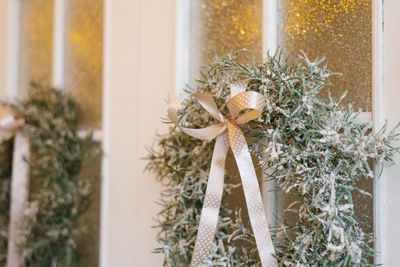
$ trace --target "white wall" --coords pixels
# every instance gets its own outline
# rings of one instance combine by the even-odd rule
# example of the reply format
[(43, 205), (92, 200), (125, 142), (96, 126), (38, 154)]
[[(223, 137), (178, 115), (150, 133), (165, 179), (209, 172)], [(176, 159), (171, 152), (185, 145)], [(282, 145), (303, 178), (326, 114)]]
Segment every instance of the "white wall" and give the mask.
[[(399, 23), (400, 1), (394, 0), (384, 1), (384, 70), (383, 74), (384, 78), (384, 105), (385, 109), (384, 114), (389, 123), (389, 129), (393, 128), (396, 123), (400, 122), (400, 35), (398, 27)], [(397, 156), (397, 165), (387, 168), (385, 174), (383, 183), (384, 193), (384, 218), (382, 218), (384, 222), (383, 228), (384, 234), (384, 245), (383, 249), (384, 253), (383, 261), (384, 265), (389, 267), (400, 266), (400, 229), (399, 225), (400, 219), (400, 157)]]
[(104, 176), (102, 198), (101, 253), (101, 267), (150, 266), (162, 266), (162, 256), (150, 253), (157, 245), (155, 238), (156, 230), (150, 228), (154, 223), (152, 218), (160, 209), (155, 203), (159, 196), (160, 186), (156, 183), (153, 174), (142, 174), (146, 162), (140, 158), (146, 155), (145, 146), (152, 144), (156, 128), (160, 129), (162, 125), (160, 118), (166, 114), (166, 98), (174, 92), (175, 0), (105, 0), (105, 67), (104, 82), (105, 82), (103, 123), (105, 159), (103, 169)]

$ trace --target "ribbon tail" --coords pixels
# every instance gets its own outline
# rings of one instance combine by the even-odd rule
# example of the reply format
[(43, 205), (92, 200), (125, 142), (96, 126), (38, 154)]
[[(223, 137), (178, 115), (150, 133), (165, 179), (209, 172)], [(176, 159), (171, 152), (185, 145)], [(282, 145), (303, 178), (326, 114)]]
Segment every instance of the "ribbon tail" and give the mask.
[(219, 211), (222, 199), (224, 179), (225, 165), (226, 156), (229, 148), (227, 132), (225, 132), (217, 137), (214, 148), (207, 187), (201, 214), (197, 236), (191, 264), (192, 267), (204, 265), (207, 260), (214, 239), (217, 226)]
[(259, 253), (261, 263), (263, 267), (278, 267), (277, 259), (273, 256), (274, 252), (274, 248), (268, 226), (269, 226), (265, 213), (261, 196), (260, 189), (254, 167), (248, 147), (242, 131), (239, 127), (231, 123), (228, 123), (229, 141), (231, 147), (239, 170), (247, 206), (249, 216)]

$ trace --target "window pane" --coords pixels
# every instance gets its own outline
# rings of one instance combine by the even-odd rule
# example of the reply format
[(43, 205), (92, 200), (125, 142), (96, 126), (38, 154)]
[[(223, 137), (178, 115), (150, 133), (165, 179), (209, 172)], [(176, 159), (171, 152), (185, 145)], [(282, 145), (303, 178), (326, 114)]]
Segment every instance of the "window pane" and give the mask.
[(198, 75), (200, 67), (214, 61), (216, 52), (219, 56), (234, 52), (244, 48), (248, 49), (252, 53), (241, 59), (244, 61), (250, 61), (253, 55), (256, 60), (261, 60), (262, 54), (262, 0), (237, 1), (235, 0), (195, 0), (190, 2), (190, 40), (189, 44), (190, 54), (190, 81), (193, 81)]
[(103, 0), (72, 0), (68, 2), (69, 8), (67, 24), (67, 45), (66, 68), (66, 89), (84, 109), (81, 116), (81, 122), (83, 126), (88, 126), (96, 128), (101, 128), (102, 101), (102, 54), (103, 24)]
[(364, 111), (370, 111), (372, 103), (372, 5), (371, 0), (335, 0), (331, 1), (311, 0), (278, 0), (278, 43), (287, 54), (295, 56), (302, 50), (311, 58), (326, 56), (331, 71), (342, 72), (344, 76), (333, 79), (334, 86), (330, 88), (334, 97), (339, 97), (344, 91), (348, 90), (348, 96), (344, 99), (345, 104), (352, 103), (356, 108), (360, 108)]
[[(76, 267), (94, 267), (99, 266), (99, 246), (100, 238), (99, 233), (100, 225), (100, 214), (101, 182), (99, 178), (94, 189), (94, 191), (90, 201), (90, 208), (81, 216), (79, 223), (83, 224), (87, 231), (76, 237), (77, 248), (80, 254), (80, 258)], [(80, 175), (84, 179), (91, 179), (94, 177), (101, 177), (101, 156), (91, 159), (85, 163)]]
[[(303, 50), (312, 60), (318, 57), (326, 57), (329, 69), (336, 72), (341, 72), (343, 76), (336, 77), (331, 81), (335, 84), (329, 88), (333, 97), (338, 98), (346, 89), (348, 93), (342, 104), (346, 105), (350, 103), (357, 109), (372, 111), (372, 5), (371, 0), (335, 0), (331, 1), (317, 0), (278, 0), (278, 44), (284, 49), (284, 53), (295, 57), (299, 54), (299, 50)], [(356, 213), (370, 216), (366, 220), (368, 224), (372, 225), (373, 207), (372, 198), (355, 193), (354, 198)], [(280, 213), (291, 203), (297, 199), (293, 196), (279, 194), (278, 209)], [(372, 179), (365, 179), (360, 182), (359, 187), (372, 194)], [(296, 221), (296, 214), (286, 214), (280, 216), (286, 224), (291, 225)], [(327, 87), (322, 94), (327, 95)]]
[[(199, 72), (201, 67), (213, 62), (216, 54), (222, 56), (234, 53), (242, 49), (246, 49), (251, 53), (241, 53), (240, 57), (241, 63), (249, 63), (253, 61), (261, 61), (262, 57), (262, 0), (237, 1), (235, 0), (195, 0), (190, 2), (189, 53), (190, 62), (189, 69), (189, 85), (195, 85), (195, 79), (199, 77)], [(245, 199), (242, 187), (240, 186), (234, 189), (235, 194), (224, 196), (224, 200), (232, 210), (239, 208), (246, 211)], [(227, 173), (236, 178), (229, 181), (229, 183), (240, 184), (240, 178), (235, 161), (232, 157), (228, 157), (226, 165)], [(247, 212), (243, 212), (242, 217), (246, 223), (249, 221)], [(262, 176), (260, 169), (257, 174), (260, 180)]]
[[(88, 127), (92, 130), (101, 128), (102, 116), (102, 79), (103, 61), (102, 57), (103, 53), (103, 0), (68, 0), (66, 51), (65, 86), (66, 91), (77, 101), (82, 110), (80, 114), (80, 122), (83, 127)], [(79, 266), (98, 266), (99, 252), (99, 233), (100, 211), (100, 180), (99, 178), (95, 193), (92, 200), (90, 209), (85, 213), (82, 219), (82, 223), (89, 227), (89, 231), (90, 235), (83, 235), (79, 237), (77, 246), (82, 256)], [(82, 171), (82, 176), (91, 177), (94, 175), (100, 176), (101, 157), (86, 163), (86, 168)]]
[(26, 94), (29, 87), (30, 82), (33, 81), (45, 84), (50, 84), (51, 80), (53, 41), (53, 1), (45, 0), (31, 0), (27, 1), (21, 1), (20, 18), (20, 38), (19, 61), (19, 75), (18, 94), (21, 98)]

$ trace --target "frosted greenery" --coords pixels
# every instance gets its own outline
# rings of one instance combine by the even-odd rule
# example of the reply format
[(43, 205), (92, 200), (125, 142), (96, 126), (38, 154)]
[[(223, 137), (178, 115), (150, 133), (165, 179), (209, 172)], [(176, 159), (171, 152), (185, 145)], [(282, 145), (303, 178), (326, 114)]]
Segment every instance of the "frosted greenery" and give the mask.
[[(298, 200), (288, 208), (299, 216), (295, 225), (282, 225), (277, 229), (273, 229), (276, 254), (280, 266), (369, 266), (374, 253), (370, 245), (374, 234), (364, 232), (361, 219), (355, 215), (352, 193), (368, 194), (357, 187), (357, 180), (374, 178), (373, 163), (380, 167), (383, 161), (392, 162), (397, 148), (392, 145), (399, 136), (393, 131), (385, 135), (385, 129), (373, 133), (371, 124), (362, 124), (357, 121), (358, 114), (349, 106), (344, 108), (340, 104), (341, 99), (322, 98), (317, 95), (326, 85), (330, 85), (329, 78), (335, 74), (328, 70), (323, 60), (310, 61), (304, 54), (295, 60), (283, 59), (279, 53), (258, 64), (242, 66), (235, 55), (220, 58), (205, 69), (195, 87), (185, 89), (189, 92), (205, 92), (213, 95), (222, 113), (227, 114), (225, 100), (229, 94), (229, 85), (236, 80), (248, 80), (248, 89), (262, 93), (268, 101), (261, 118), (243, 127), (251, 152), (260, 160), (254, 164), (263, 170), (265, 178), (274, 180), (278, 189), (288, 194), (295, 194)], [(168, 134), (158, 137), (157, 146), (150, 150), (148, 169), (154, 171), (164, 187), (159, 202), (162, 208), (157, 218), (159, 232), (158, 239), (160, 247), (154, 251), (165, 254), (164, 266), (185, 266), (189, 264), (194, 246), (208, 175), (214, 141), (206, 142), (188, 136), (172, 125)], [(239, 210), (233, 210), (223, 201), (214, 247), (207, 266), (260, 266), (250, 224), (242, 218)], [(186, 127), (203, 127), (215, 122), (194, 100), (190, 99), (181, 114)], [(238, 185), (226, 183), (224, 197), (232, 192), (233, 187)], [(234, 177), (226, 176), (227, 183)]]

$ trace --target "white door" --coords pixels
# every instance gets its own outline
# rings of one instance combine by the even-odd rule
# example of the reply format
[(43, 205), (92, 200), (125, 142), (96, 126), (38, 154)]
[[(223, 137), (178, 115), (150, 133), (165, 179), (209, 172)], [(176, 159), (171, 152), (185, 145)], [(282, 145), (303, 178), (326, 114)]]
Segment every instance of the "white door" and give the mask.
[[(206, 63), (211, 47), (220, 45), (215, 35), (224, 42), (230, 42), (223, 29), (231, 29), (234, 38), (237, 33), (240, 45), (249, 47), (261, 55), (268, 48), (274, 49), (277, 44), (282, 45), (282, 14), (286, 14), (288, 5), (303, 4), (307, 1), (275, 0), (230, 1), (140, 0), (104, 0), (100, 7), (104, 8), (103, 71), (103, 93), (99, 100), (89, 103), (97, 113), (87, 115), (88, 127), (97, 128), (101, 133), (105, 155), (102, 165), (103, 174), (101, 199), (100, 266), (162, 266), (162, 256), (150, 253), (156, 246), (156, 230), (151, 228), (154, 223), (152, 219), (159, 209), (155, 203), (161, 189), (150, 173), (142, 173), (146, 162), (140, 159), (146, 155), (145, 145), (151, 145), (157, 128), (159, 132), (165, 131), (160, 118), (164, 116), (167, 106), (165, 99), (188, 81), (192, 81), (200, 63)], [(359, 106), (371, 114), (378, 128), (388, 118), (390, 128), (400, 121), (400, 107), (397, 103), (400, 96), (397, 89), (400, 79), (398, 72), (400, 68), (400, 38), (397, 32), (399, 1), (394, 1), (364, 0), (360, 1), (340, 1), (345, 4), (356, 2), (370, 4), (370, 13), (364, 14), (360, 20), (370, 24), (371, 32), (369, 58), (363, 58), (370, 63), (370, 93)], [(399, 248), (400, 230), (397, 226), (400, 221), (400, 211), (397, 206), (400, 200), (400, 194), (396, 191), (400, 186), (400, 165), (388, 167), (381, 180), (373, 185), (374, 195), (374, 220), (378, 238), (376, 246), (382, 252), (377, 260), (389, 266), (397, 266), (400, 261)], [(18, 94), (18, 85), (21, 81), (19, 70), (22, 62), (16, 60), (25, 54), (19, 50), (21, 39), (20, 16), (21, 6), (29, 1), (20, 0), (0, 0), (0, 99), (14, 99)], [(55, 0), (49, 10), (42, 7), (41, 14), (51, 11), (51, 16), (41, 16), (53, 21), (51, 40), (42, 40), (50, 47), (52, 57), (39, 61), (45, 65), (44, 72), (54, 85), (64, 85), (68, 84), (68, 66), (73, 66), (72, 57), (86, 54), (73, 54), (63, 41), (73, 39), (83, 45), (88, 35), (68, 32), (68, 14), (64, 4), (79, 5), (78, 1), (88, 5), (91, 0), (81, 1)], [(242, 34), (240, 26), (245, 23), (252, 34)], [(271, 211), (284, 203), (268, 201)], [(206, 32), (209, 39), (201, 40), (198, 34)], [(237, 19), (242, 23), (232, 23)], [(269, 196), (270, 201), (277, 196)], [(30, 3), (41, 3), (37, 0)], [(92, 91), (86, 94), (97, 94)], [(384, 36), (382, 26), (384, 20)]]

